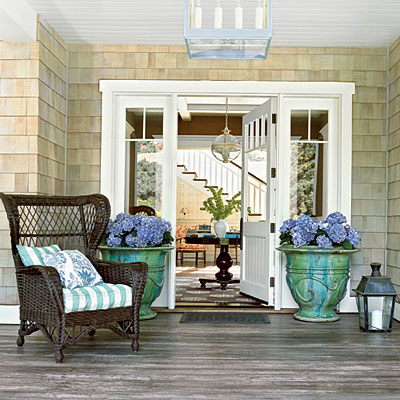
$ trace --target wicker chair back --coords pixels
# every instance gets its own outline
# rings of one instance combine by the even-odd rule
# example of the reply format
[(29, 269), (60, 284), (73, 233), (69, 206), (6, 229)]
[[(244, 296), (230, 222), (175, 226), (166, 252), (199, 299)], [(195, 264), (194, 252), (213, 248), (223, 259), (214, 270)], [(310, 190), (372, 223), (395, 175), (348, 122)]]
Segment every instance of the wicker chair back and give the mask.
[(83, 252), (88, 257), (94, 256), (106, 228), (110, 215), (110, 205), (108, 199), (100, 194), (84, 196), (72, 196), (68, 197), (54, 196), (7, 195), (0, 192), (0, 197), (3, 201), (9, 218), (12, 250), (16, 266), (22, 266), (16, 246), (17, 244), (40, 247), (57, 244), (64, 250), (69, 249), (77, 249)]

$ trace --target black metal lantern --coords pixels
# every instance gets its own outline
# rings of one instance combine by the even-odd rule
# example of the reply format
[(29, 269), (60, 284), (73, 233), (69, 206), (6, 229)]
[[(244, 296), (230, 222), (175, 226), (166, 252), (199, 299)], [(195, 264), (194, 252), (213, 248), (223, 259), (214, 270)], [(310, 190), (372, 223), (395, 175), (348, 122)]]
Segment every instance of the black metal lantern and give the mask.
[(397, 294), (393, 285), (389, 277), (382, 276), (380, 272), (381, 263), (371, 263), (372, 272), (371, 276), (363, 276), (357, 288), (352, 290), (357, 294), (357, 302), (359, 313), (359, 318), (360, 328), (367, 332), (391, 332), (395, 303)]

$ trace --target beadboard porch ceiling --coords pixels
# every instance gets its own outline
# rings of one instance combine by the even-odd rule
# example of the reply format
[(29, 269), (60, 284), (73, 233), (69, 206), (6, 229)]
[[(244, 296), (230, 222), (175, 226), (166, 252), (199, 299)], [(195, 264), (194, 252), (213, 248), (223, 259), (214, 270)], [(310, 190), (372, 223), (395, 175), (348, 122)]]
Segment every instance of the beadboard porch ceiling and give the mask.
[[(68, 43), (109, 44), (151, 44), (184, 45), (183, 26), (184, 0), (42, 0), (25, 0), (31, 7), (45, 18)], [(272, 0), (273, 36), (272, 46), (351, 47), (387, 47), (400, 35), (400, 0)], [(243, 8), (254, 0), (241, 0)]]

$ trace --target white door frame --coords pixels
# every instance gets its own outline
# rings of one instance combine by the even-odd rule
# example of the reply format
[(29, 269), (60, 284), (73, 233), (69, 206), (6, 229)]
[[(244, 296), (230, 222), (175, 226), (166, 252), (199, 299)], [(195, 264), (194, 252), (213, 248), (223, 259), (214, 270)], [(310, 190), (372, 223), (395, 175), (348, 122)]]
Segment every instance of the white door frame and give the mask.
[[(176, 160), (177, 139), (177, 120), (178, 106), (177, 97), (183, 95), (236, 96), (254, 96), (277, 97), (277, 168), (277, 187), (276, 198), (277, 204), (281, 204), (281, 200), (287, 196), (288, 189), (280, 176), (287, 166), (284, 159), (280, 154), (287, 144), (285, 137), (281, 133), (285, 130), (284, 122), (279, 116), (285, 105), (285, 99), (296, 97), (331, 98), (337, 99), (339, 120), (338, 125), (338, 144), (340, 160), (340, 169), (338, 173), (338, 192), (340, 209), (347, 217), (351, 218), (351, 177), (352, 153), (352, 96), (355, 92), (355, 83), (319, 82), (267, 82), (245, 81), (238, 82), (218, 81), (173, 81), (151, 80), (100, 80), (100, 90), (103, 94), (102, 111), (101, 182), (101, 192), (110, 198), (112, 207), (115, 196), (113, 185), (113, 179), (115, 171), (115, 134), (116, 112), (121, 96), (148, 96), (167, 95), (172, 97), (172, 117), (171, 135), (164, 139), (170, 141), (170, 156), (172, 160)], [(169, 210), (165, 215), (175, 226), (176, 218), (176, 175), (173, 169), (166, 178), (171, 185), (170, 197), (164, 201), (169, 201)], [(279, 265), (283, 263), (283, 257), (275, 251), (276, 274), (275, 279), (275, 309), (280, 309), (282, 305), (282, 282)], [(168, 279), (170, 286), (167, 303), (158, 305), (174, 308), (175, 304), (174, 292), (175, 265), (170, 265), (170, 275)], [(355, 300), (347, 294), (341, 305), (341, 311), (355, 311)], [(288, 212), (279, 207), (276, 214), (276, 227), (280, 227)]]

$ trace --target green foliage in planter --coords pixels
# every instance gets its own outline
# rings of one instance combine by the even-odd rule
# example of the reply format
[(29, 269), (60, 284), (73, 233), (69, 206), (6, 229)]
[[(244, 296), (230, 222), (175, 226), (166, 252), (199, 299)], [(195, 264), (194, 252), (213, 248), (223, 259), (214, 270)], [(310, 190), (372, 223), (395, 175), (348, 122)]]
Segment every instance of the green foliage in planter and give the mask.
[(209, 212), (212, 216), (211, 221), (216, 221), (224, 219), (230, 216), (235, 212), (240, 212), (241, 208), (241, 200), (237, 198), (241, 197), (241, 192), (236, 193), (230, 200), (230, 201), (225, 203), (222, 196), (223, 188), (220, 188), (218, 191), (213, 188), (209, 188), (212, 194), (213, 195), (203, 202), (203, 206), (201, 210)]

